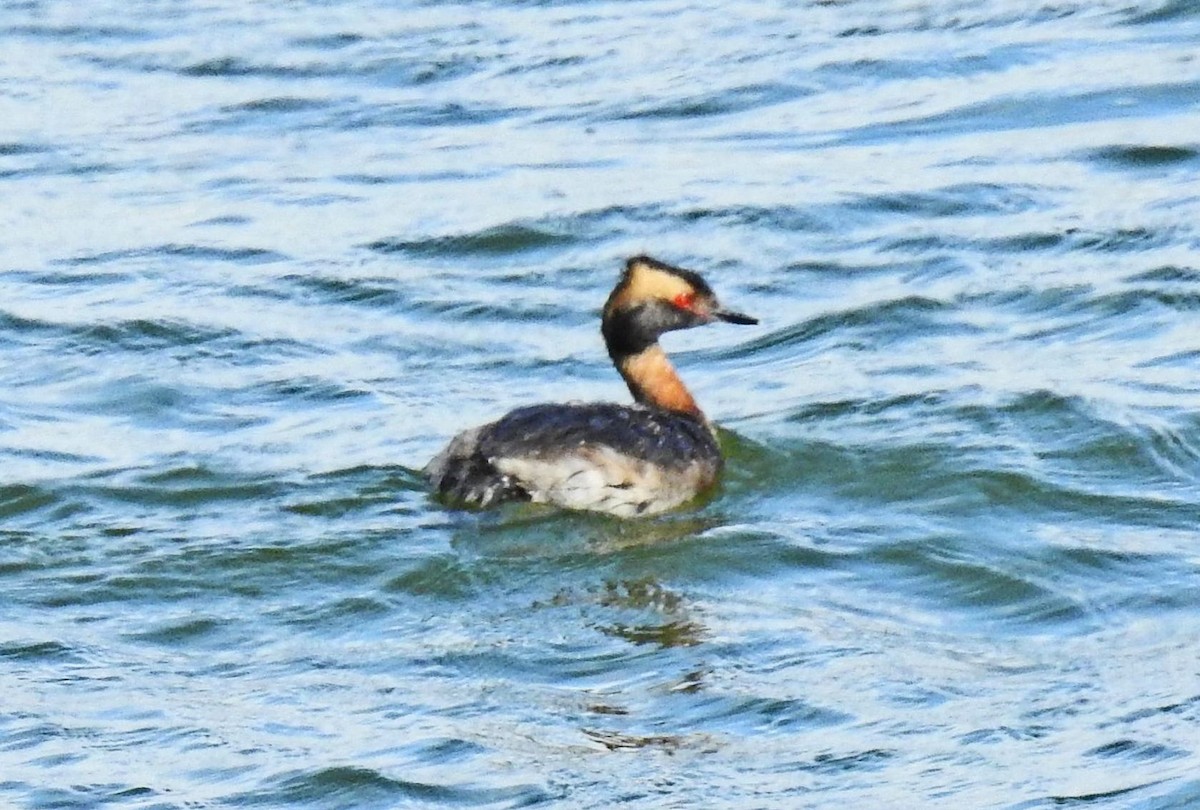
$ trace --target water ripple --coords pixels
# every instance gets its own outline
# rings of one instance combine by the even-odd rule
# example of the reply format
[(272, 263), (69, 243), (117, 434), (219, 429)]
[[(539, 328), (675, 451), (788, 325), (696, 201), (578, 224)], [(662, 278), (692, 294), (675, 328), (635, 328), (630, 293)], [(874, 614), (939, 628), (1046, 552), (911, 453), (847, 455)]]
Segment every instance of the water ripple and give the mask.
[[(0, 713), (0, 790), (9, 804), (35, 806), (729, 806), (1191, 806), (1197, 797), (1196, 526), (1200, 519), (1200, 418), (1196, 417), (1197, 282), (1196, 4), (1179, 0), (1068, 0), (1026, 8), (991, 0), (919, 4), (859, 0), (722, 9), (689, 2), (249, 5), (217, 0), (163, 11), (146, 5), (7, 3), (0, 27), (0, 190), (5, 194), (0, 245), (0, 564), (5, 708)], [(686, 511), (635, 522), (520, 505), (494, 512), (449, 511), (428, 496), (419, 468), (456, 431), (530, 401), (629, 400), (598, 335), (597, 314), (626, 257), (643, 252), (702, 271), (727, 303), (762, 318), (758, 328), (693, 330), (663, 338), (691, 389), (717, 424), (728, 461), (720, 488)]]
[(350, 767), (331, 767), (314, 771), (297, 773), (279, 778), (271, 789), (230, 798), (233, 806), (250, 807), (262, 805), (313, 806), (327, 806), (330, 801), (349, 806), (365, 806), (384, 802), (411, 801), (462, 806), (522, 807), (545, 802), (553, 797), (538, 786), (520, 785), (509, 787), (478, 787), (470, 785), (447, 785), (393, 778), (373, 769)]

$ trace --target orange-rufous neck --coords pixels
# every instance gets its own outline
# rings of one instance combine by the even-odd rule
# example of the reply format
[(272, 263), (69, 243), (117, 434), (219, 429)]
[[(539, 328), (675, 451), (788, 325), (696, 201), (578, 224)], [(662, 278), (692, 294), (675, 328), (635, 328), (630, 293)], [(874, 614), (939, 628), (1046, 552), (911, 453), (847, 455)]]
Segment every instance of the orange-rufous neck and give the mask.
[(656, 343), (638, 353), (619, 358), (616, 365), (637, 402), (670, 411), (687, 414), (704, 421), (703, 414), (661, 347)]

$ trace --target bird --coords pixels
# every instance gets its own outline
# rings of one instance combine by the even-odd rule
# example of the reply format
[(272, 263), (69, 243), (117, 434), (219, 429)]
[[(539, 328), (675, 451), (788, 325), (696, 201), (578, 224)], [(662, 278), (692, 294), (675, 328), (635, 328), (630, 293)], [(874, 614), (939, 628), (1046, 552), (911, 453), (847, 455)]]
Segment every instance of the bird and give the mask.
[(626, 383), (635, 403), (542, 403), (518, 408), (495, 421), (459, 432), (421, 471), (437, 497), (451, 506), (485, 508), (512, 501), (544, 503), (566, 509), (599, 512), (624, 518), (653, 515), (680, 507), (713, 488), (724, 464), (716, 431), (678, 375), (658, 341), (662, 334), (720, 321), (742, 325), (758, 324), (755, 318), (722, 307), (711, 287), (698, 273), (639, 254), (628, 259), (602, 310), (601, 331), (610, 359)]

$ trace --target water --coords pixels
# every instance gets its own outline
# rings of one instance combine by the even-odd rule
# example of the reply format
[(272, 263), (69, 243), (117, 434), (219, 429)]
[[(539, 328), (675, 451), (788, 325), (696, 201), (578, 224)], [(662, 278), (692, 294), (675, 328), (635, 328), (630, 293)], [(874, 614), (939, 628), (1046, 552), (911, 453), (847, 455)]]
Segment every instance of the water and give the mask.
[[(69, 3), (0, 1), (0, 719), (0, 796), (9, 807), (1005, 807), (1179, 808), (1200, 806), (1200, 382), (1200, 58), (1200, 7), (1188, 1), (1057, 2), (563, 3)], [(729, 467), (720, 495), (697, 509), (637, 522), (523, 509), (484, 514), (447, 511), (427, 498), (417, 471), (453, 432), (530, 401), (625, 398), (598, 339), (597, 312), (625, 256), (642, 251), (702, 271), (728, 304), (762, 318), (759, 328), (711, 327), (667, 340), (701, 405), (725, 428)]]

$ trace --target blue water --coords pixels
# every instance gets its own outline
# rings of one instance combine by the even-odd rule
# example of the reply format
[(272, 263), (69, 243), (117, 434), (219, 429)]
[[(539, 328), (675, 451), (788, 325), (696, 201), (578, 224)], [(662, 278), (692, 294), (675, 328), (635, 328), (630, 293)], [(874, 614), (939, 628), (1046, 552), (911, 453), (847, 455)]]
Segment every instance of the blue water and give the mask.
[[(0, 2), (0, 805), (17, 808), (390, 807), (735, 808), (854, 807), (1177, 808), (1200, 807), (1200, 6), (1190, 1), (697, 3), (692, 0), (560, 3)], [(418, 471), (454, 432), (529, 402), (627, 398), (598, 337), (598, 311), (626, 256), (642, 252), (701, 271), (728, 305), (760, 317), (758, 328), (716, 327), (668, 336), (667, 345), (704, 410), (721, 425), (729, 462), (721, 492), (698, 508), (634, 522), (523, 507), (488, 513), (453, 512), (428, 499)]]

